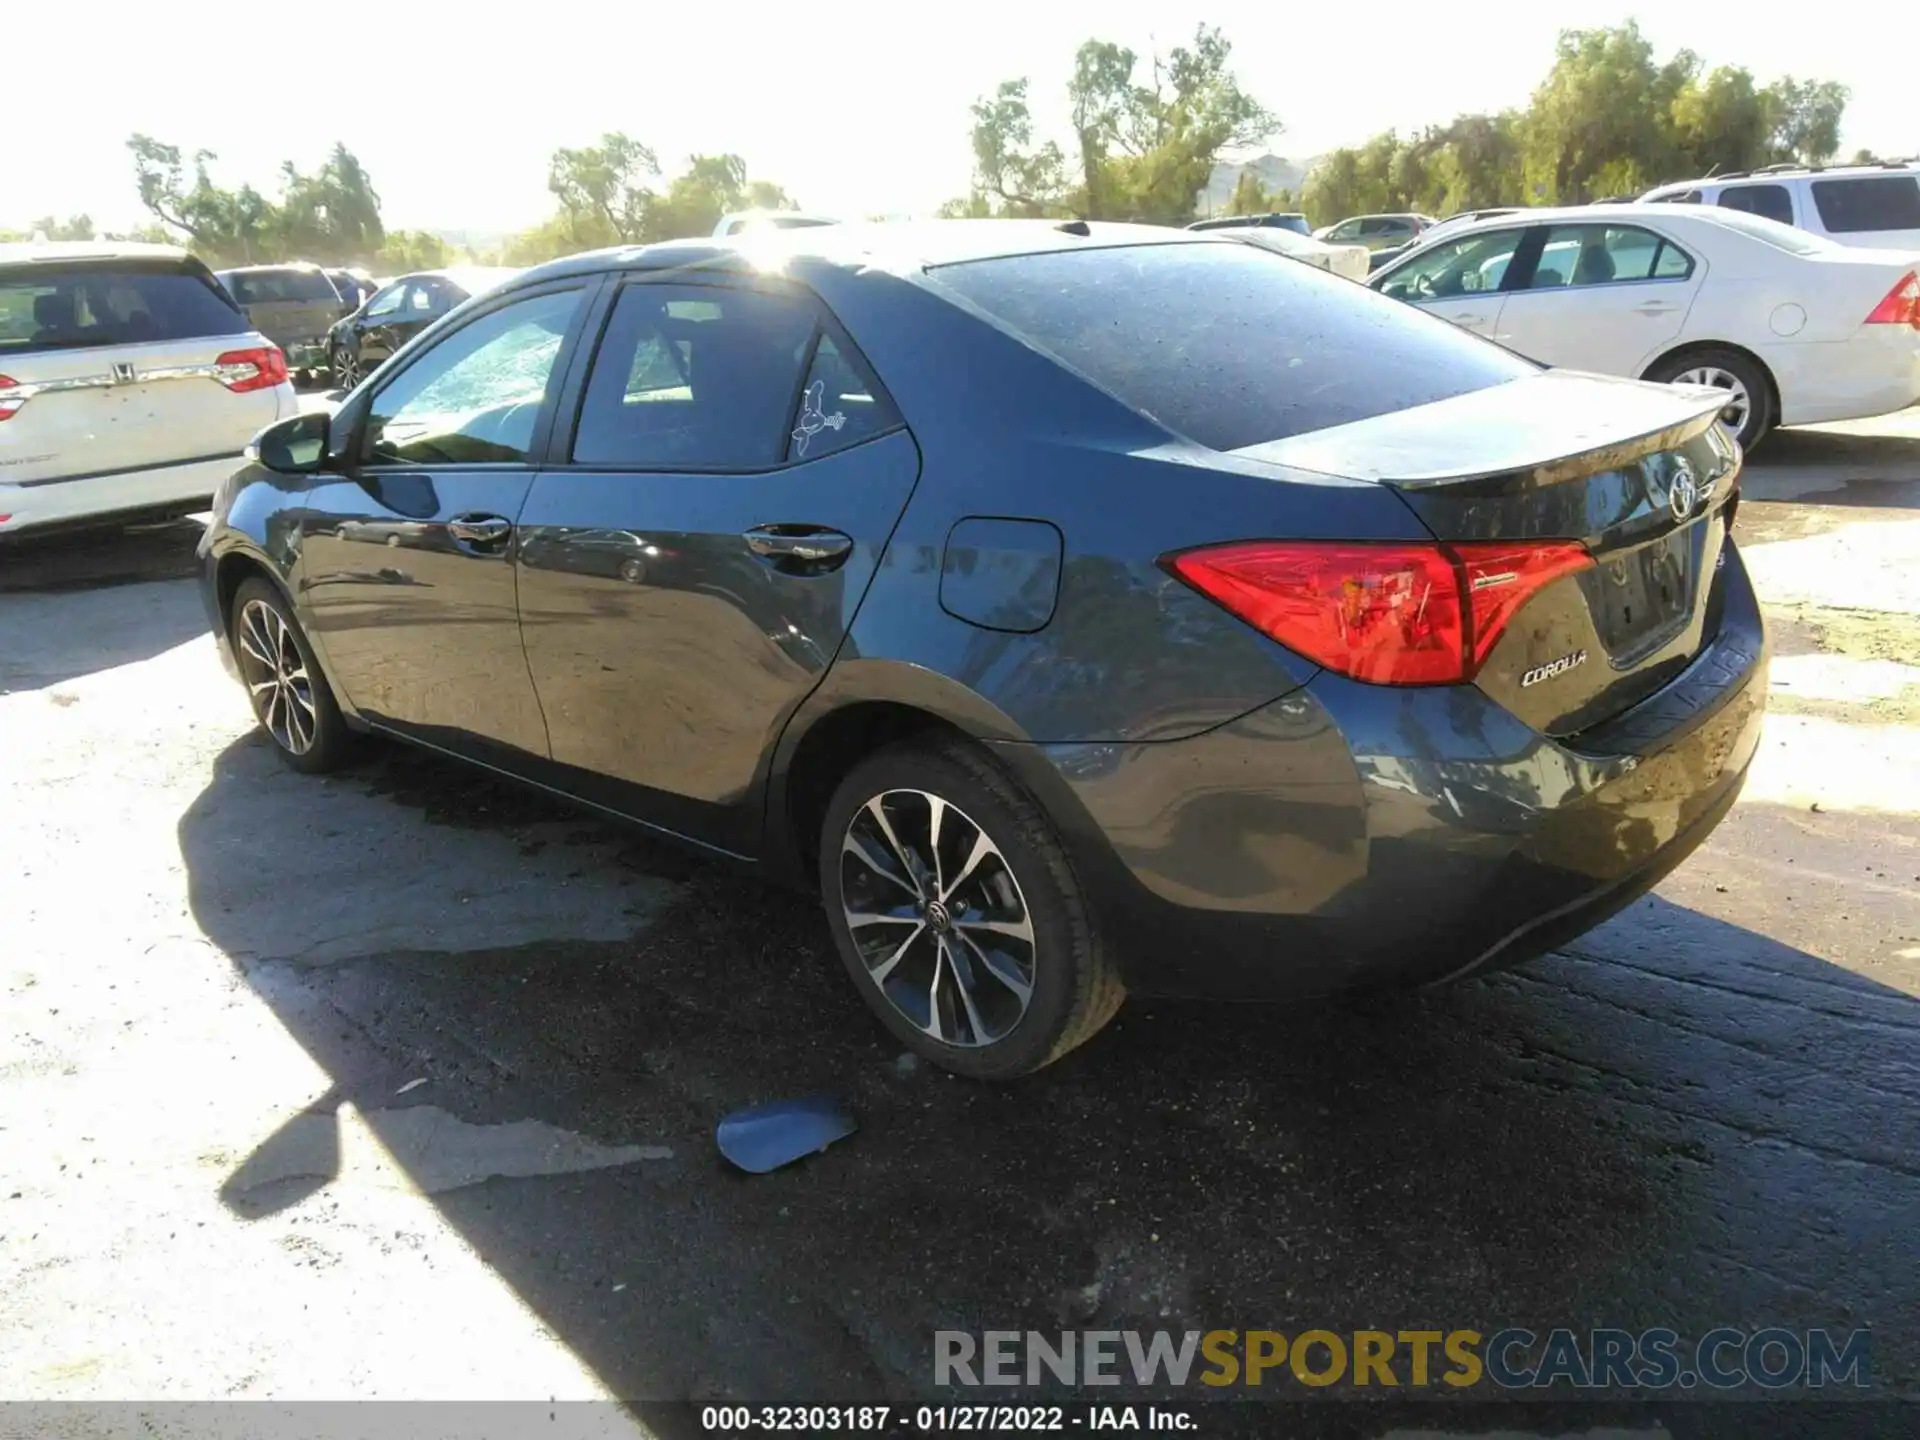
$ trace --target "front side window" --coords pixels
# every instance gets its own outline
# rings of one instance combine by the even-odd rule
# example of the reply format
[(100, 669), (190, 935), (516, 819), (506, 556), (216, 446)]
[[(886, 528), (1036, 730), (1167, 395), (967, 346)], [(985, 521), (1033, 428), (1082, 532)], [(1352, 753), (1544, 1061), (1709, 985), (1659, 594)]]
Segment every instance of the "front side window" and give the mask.
[(1475, 234), (1435, 246), (1396, 269), (1380, 286), (1383, 294), (1413, 302), (1470, 297), (1498, 290), (1525, 230), (1517, 228)]
[(1859, 233), (1886, 230), (1920, 230), (1920, 176), (1904, 175), (1817, 180), (1810, 185), (1824, 229), (1833, 234)]
[(370, 465), (419, 465), (473, 463), (525, 463), (529, 457), (536, 420), (553, 379), (554, 366), (580, 299), (580, 290), (567, 290), (517, 300), (462, 326), (431, 347), (371, 400), (362, 455)]
[(1334, 240), (1347, 241), (1355, 239), (1361, 232), (1361, 221), (1351, 220), (1337, 225), (1330, 234), (1329, 238)]
[(406, 284), (393, 284), (377, 294), (367, 306), (366, 315), (369, 319), (393, 314), (399, 310), (406, 296), (407, 288)]
[[(574, 462), (656, 470), (754, 470), (776, 467), (786, 456), (802, 379), (820, 322), (813, 305), (801, 299), (754, 290), (642, 283), (621, 290), (588, 379), (572, 452)], [(835, 428), (825, 410), (819, 428)], [(843, 405), (838, 430), (849, 424)]]
[(1790, 226), (1795, 222), (1790, 192), (1783, 186), (1775, 184), (1754, 184), (1727, 187), (1721, 191), (1717, 203), (1722, 208), (1756, 215)]

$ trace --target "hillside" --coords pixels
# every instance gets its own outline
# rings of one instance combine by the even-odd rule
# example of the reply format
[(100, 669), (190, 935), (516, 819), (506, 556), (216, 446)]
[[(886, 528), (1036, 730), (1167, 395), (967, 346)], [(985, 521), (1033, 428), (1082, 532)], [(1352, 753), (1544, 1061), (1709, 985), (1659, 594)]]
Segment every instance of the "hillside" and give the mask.
[(1202, 219), (1224, 210), (1242, 170), (1253, 169), (1268, 190), (1284, 188), (1293, 192), (1296, 204), (1305, 177), (1321, 157), (1316, 156), (1297, 161), (1268, 153), (1238, 161), (1219, 163), (1216, 167), (1195, 211)]

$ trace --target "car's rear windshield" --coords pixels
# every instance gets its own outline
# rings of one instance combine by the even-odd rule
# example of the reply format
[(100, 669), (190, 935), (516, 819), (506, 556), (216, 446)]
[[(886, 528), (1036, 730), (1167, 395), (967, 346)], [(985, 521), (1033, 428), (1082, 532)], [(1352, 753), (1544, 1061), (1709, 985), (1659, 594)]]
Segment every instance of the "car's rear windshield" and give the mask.
[(1920, 176), (1901, 175), (1814, 180), (1810, 187), (1825, 230), (1835, 234), (1849, 234), (1888, 230), (1920, 230)]
[(229, 273), (225, 278), (229, 288), (242, 305), (287, 301), (336, 303), (339, 297), (327, 277), (322, 272), (288, 269)]
[(1250, 245), (1224, 241), (1117, 247), (996, 258), (934, 267), (929, 274), (1018, 334), (1174, 432), (1212, 449), (1231, 450), (1352, 422), (1478, 390), (1537, 372), (1533, 363), (1363, 286)]
[(249, 331), (247, 319), (203, 276), (174, 262), (77, 264), (45, 263), (0, 269), (0, 358), (34, 352), (236, 335)]

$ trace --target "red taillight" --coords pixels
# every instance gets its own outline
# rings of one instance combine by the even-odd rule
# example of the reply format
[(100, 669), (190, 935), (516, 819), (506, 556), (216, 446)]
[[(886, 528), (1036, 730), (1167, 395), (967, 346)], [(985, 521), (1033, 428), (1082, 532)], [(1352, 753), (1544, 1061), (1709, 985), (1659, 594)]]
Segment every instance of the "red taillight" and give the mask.
[(1259, 630), (1320, 665), (1364, 682), (1393, 685), (1450, 684), (1471, 680), (1524, 602), (1554, 580), (1593, 563), (1584, 548), (1574, 542), (1504, 542), (1449, 545), (1347, 542), (1244, 542), (1185, 552), (1162, 561), (1174, 574)]
[(215, 361), (216, 378), (231, 391), (242, 393), (274, 387), (287, 381), (289, 373), (283, 352), (276, 347), (270, 347), (231, 351), (219, 355)]
[(1867, 318), (1866, 324), (1906, 325), (1920, 330), (1920, 272), (1909, 272), (1887, 295)]
[(10, 419), (25, 402), (25, 396), (11, 393), (20, 389), (19, 383), (10, 377), (0, 373), (0, 422)]

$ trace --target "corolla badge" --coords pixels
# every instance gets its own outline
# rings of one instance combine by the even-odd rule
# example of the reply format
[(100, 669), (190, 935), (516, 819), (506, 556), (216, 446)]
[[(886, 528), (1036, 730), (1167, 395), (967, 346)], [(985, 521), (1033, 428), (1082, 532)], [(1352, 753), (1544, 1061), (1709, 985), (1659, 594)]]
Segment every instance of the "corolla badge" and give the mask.
[(1668, 503), (1675, 520), (1683, 522), (1692, 514), (1700, 499), (1700, 489), (1691, 464), (1685, 456), (1676, 456), (1668, 491)]
[(1520, 678), (1521, 688), (1527, 688), (1560, 675), (1584, 663), (1587, 659), (1587, 652), (1582, 649), (1528, 670)]

